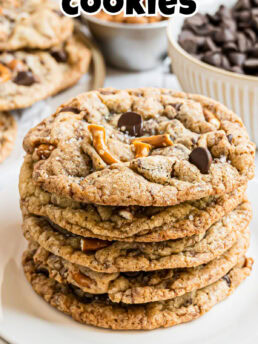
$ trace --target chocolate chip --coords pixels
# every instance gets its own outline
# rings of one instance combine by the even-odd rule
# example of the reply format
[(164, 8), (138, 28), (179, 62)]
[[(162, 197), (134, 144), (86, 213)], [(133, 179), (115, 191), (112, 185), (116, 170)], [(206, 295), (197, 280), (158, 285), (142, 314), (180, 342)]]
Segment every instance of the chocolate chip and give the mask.
[(203, 56), (202, 61), (214, 66), (219, 67), (221, 66), (222, 58), (220, 53), (209, 52), (207, 53)]
[(212, 161), (212, 157), (208, 149), (204, 147), (198, 147), (193, 150), (190, 155), (189, 158), (190, 163), (194, 164), (200, 171), (203, 174), (208, 174)]
[(61, 109), (59, 113), (64, 112), (73, 112), (71, 113), (79, 114), (81, 112), (78, 108), (72, 107), (65, 107)]
[(215, 42), (219, 44), (224, 44), (222, 43), (233, 41), (235, 40), (235, 36), (233, 32), (230, 30), (226, 28), (222, 28), (221, 30), (215, 32), (214, 37)]
[(241, 32), (237, 34), (237, 44), (240, 52), (246, 52), (246, 51), (248, 47), (248, 41), (246, 37), (243, 33), (241, 33)]
[(198, 41), (198, 37), (195, 36), (191, 31), (185, 30), (180, 34), (179, 39), (181, 45), (187, 52), (191, 54), (195, 54), (197, 51), (199, 46), (204, 43), (204, 38), (202, 38), (202, 42)]
[(63, 63), (67, 62), (68, 58), (68, 56), (65, 50), (61, 49), (59, 50), (53, 50), (51, 53), (52, 57), (58, 62)]
[(118, 128), (122, 131), (129, 134), (131, 136), (135, 136), (137, 137), (142, 135), (143, 122), (142, 117), (140, 114), (133, 112), (127, 112), (123, 114), (122, 114), (119, 119), (118, 122)]
[(246, 59), (246, 55), (242, 53), (239, 53), (233, 52), (228, 55), (228, 56), (231, 63), (236, 66), (242, 66), (244, 63)]
[(231, 72), (240, 74), (244, 74), (244, 72), (242, 68), (238, 66), (234, 66), (230, 68), (230, 70)]
[(227, 135), (228, 140), (231, 145), (233, 139), (233, 135), (232, 134), (228, 134), (230, 135)]
[(245, 61), (244, 65), (244, 69), (248, 72), (253, 72), (258, 73), (258, 58), (252, 58), (254, 59), (249, 59)]
[(226, 275), (221, 278), (224, 279), (226, 282), (229, 288), (230, 286), (231, 288), (231, 281), (228, 275)]
[(202, 48), (204, 52), (205, 51), (212, 51), (214, 52), (218, 50), (216, 49), (218, 49), (216, 45), (210, 37), (206, 37), (205, 41)]
[(30, 86), (37, 82), (37, 81), (32, 72), (30, 71), (19, 71), (16, 76), (12, 81), (18, 85), (26, 86)]
[(250, 49), (249, 48), (249, 53), (250, 57), (257, 57), (258, 59), (258, 43), (256, 44), (255, 45), (255, 46)]
[(182, 103), (172, 103), (174, 104), (169, 104), (178, 112), (179, 112), (182, 105)]
[(238, 48), (237, 45), (233, 42), (228, 42), (230, 43), (225, 43), (223, 46), (223, 51), (227, 53), (228, 52), (237, 52)]
[(253, 30), (249, 28), (250, 29), (246, 29), (245, 32), (246, 37), (248, 37), (252, 43), (253, 44), (257, 43), (256, 42), (256, 34)]
[(230, 65), (229, 61), (226, 56), (222, 56), (221, 65), (221, 67), (227, 70), (230, 69)]
[(140, 271), (136, 271), (134, 272), (123, 272), (122, 274), (126, 277), (130, 278), (134, 278), (140, 275), (141, 272)]

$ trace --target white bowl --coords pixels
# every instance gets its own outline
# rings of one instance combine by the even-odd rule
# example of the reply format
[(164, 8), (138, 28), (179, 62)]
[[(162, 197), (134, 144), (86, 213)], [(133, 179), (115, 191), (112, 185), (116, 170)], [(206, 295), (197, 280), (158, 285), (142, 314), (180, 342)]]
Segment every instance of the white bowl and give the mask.
[[(168, 39), (168, 50), (172, 61), (173, 69), (184, 91), (191, 93), (203, 94), (217, 100), (225, 105), (239, 115), (245, 124), (252, 140), (258, 145), (258, 77), (247, 76), (226, 71), (206, 64), (193, 57), (178, 45), (178, 37), (181, 31), (184, 20), (184, 17), (175, 17), (170, 22), (167, 29)], [(206, 0), (199, 3), (199, 12), (204, 13), (214, 13), (220, 5), (225, 5), (231, 7), (238, 1), (234, 0), (229, 0), (226, 2), (222, 0)]]
[(139, 71), (151, 69), (155, 67), (162, 62), (162, 60), (166, 54), (167, 48), (166, 29), (168, 21), (167, 20), (154, 23), (142, 24), (130, 24), (111, 22), (99, 19), (93, 16), (84, 15), (83, 18), (87, 22), (89, 29), (101, 48), (105, 58), (108, 63), (113, 66), (119, 68), (134, 71)]

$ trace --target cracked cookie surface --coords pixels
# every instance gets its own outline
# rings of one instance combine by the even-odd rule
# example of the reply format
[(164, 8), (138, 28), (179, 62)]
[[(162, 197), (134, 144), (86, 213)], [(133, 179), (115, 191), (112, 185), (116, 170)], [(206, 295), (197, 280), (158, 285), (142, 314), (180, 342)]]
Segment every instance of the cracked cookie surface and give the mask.
[[(107, 89), (88, 92), (77, 97), (60, 107), (54, 115), (46, 119), (28, 133), (24, 141), (24, 148), (33, 160), (33, 180), (46, 191), (80, 202), (106, 205), (121, 206), (137, 205), (142, 206), (167, 206), (215, 195), (224, 195), (247, 183), (254, 176), (254, 164), (255, 146), (250, 141), (241, 120), (232, 112), (220, 104), (203, 96), (191, 95), (164, 89), (141, 89), (121, 90)], [(42, 147), (46, 148), (42, 155)]]
[(48, 0), (0, 0), (0, 50), (18, 50), (23, 48), (38, 49), (48, 49), (66, 40), (71, 36), (73, 29), (73, 21), (69, 18), (65, 16), (60, 12), (59, 7), (55, 2)]
[(21, 202), (20, 203), (24, 213), (32, 214), (46, 217), (55, 224), (77, 235), (88, 237), (93, 237), (105, 240), (134, 241), (141, 242), (157, 242), (172, 239), (176, 239), (200, 233), (206, 230), (212, 225), (234, 209), (242, 202), (246, 188), (246, 184), (231, 193), (218, 197), (212, 196), (201, 200), (185, 202), (171, 207), (141, 207), (137, 206), (125, 207), (100, 206), (91, 204), (82, 204), (78, 202), (52, 194), (43, 190), (33, 182), (32, 175), (32, 159), (27, 155), (21, 169), (19, 186)]
[(31, 215), (25, 215), (23, 223), (23, 231), (25, 238), (29, 241), (34, 241), (44, 248), (52, 253), (69, 261), (89, 268), (95, 271), (112, 273), (122, 271), (150, 271), (162, 269), (192, 267), (207, 263), (222, 254), (234, 245), (238, 239), (240, 234), (246, 231), (252, 215), (250, 204), (246, 200), (233, 211), (208, 229), (207, 231), (197, 235), (176, 240), (170, 240), (156, 243), (118, 242), (111, 242), (94, 239), (89, 239), (74, 235), (64, 230), (60, 231), (50, 225), (48, 221), (44, 218)]
[(54, 94), (76, 83), (79, 79), (88, 69), (90, 58), (90, 51), (74, 36), (61, 46), (58, 46), (49, 51), (26, 51), (4, 52), (0, 54), (0, 110), (10, 110), (22, 108), (30, 106), (36, 102)]
[(14, 144), (17, 133), (17, 127), (16, 122), (13, 116), (9, 113), (0, 111), (0, 163), (7, 158), (13, 149)]
[(252, 259), (244, 259), (226, 275), (218, 281), (205, 288), (197, 290), (171, 300), (149, 303), (142, 305), (132, 305), (116, 304), (109, 302), (106, 296), (99, 297), (89, 294), (84, 294), (80, 290), (61, 284), (50, 278), (40, 271), (37, 271), (32, 259), (29, 255), (25, 254), (23, 258), (24, 271), (26, 276), (34, 291), (45, 299), (45, 301), (62, 312), (69, 315), (75, 320), (82, 323), (106, 328), (110, 328), (118, 330), (135, 329), (141, 330), (146, 329), (150, 330), (161, 327), (168, 327), (193, 320), (199, 317), (208, 311), (219, 302), (223, 300), (230, 295), (241, 282), (250, 274), (252, 266)]
[(238, 262), (245, 254), (249, 246), (250, 234), (248, 231), (241, 236), (236, 244), (226, 252), (219, 257), (208, 263), (194, 268), (178, 269), (162, 270), (150, 272), (116, 273), (107, 274), (95, 272), (87, 268), (69, 262), (47, 251), (35, 243), (30, 243), (27, 254), (32, 257), (37, 270), (47, 271), (50, 277), (63, 284), (71, 284), (79, 288), (85, 293), (98, 294), (107, 294), (108, 298), (113, 302), (121, 302), (131, 304), (135, 304), (166, 300), (181, 296), (194, 290), (202, 288), (214, 283), (228, 273)]

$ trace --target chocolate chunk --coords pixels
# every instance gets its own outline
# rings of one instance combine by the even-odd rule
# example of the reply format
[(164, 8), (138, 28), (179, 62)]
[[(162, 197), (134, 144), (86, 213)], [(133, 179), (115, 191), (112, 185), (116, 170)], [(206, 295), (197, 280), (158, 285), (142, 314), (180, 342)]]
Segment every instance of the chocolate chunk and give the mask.
[(59, 50), (53, 50), (51, 53), (52, 57), (58, 62), (64, 63), (67, 62), (68, 58), (68, 56), (65, 50), (61, 49)]
[(30, 86), (37, 82), (37, 81), (32, 72), (30, 71), (19, 71), (16, 76), (12, 81), (18, 85), (26, 86)]
[(229, 59), (232, 64), (233, 65), (238, 66), (242, 66), (244, 63), (246, 59), (246, 55), (242, 53), (239, 53), (233, 52), (228, 55)]
[(227, 135), (228, 140), (231, 145), (233, 139), (233, 135), (232, 134), (228, 134), (230, 135)]
[(191, 153), (189, 157), (189, 161), (199, 169), (202, 174), (208, 174), (209, 172), (212, 161), (212, 157), (208, 149), (204, 147), (196, 147)]
[(221, 278), (224, 279), (226, 282), (229, 288), (230, 286), (231, 288), (231, 281), (228, 275), (226, 275)]
[(143, 124), (142, 116), (140, 114), (133, 112), (127, 112), (123, 114), (122, 114), (119, 119), (118, 122), (118, 128), (122, 131), (129, 134), (130, 136), (134, 136), (139, 137), (137, 136), (142, 136), (142, 132)]
[(65, 107), (61, 109), (60, 112), (60, 113), (63, 112), (71, 112), (77, 114), (79, 114), (81, 112), (78, 108), (72, 107)]

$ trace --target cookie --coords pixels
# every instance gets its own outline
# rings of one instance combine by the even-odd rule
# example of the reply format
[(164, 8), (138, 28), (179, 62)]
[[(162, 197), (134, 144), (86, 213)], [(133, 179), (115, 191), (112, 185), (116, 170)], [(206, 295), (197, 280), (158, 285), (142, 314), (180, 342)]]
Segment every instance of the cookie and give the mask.
[(171, 300), (149, 303), (142, 305), (135, 305), (115, 304), (109, 301), (105, 295), (101, 296), (96, 296), (84, 293), (77, 289), (61, 284), (50, 278), (43, 272), (37, 271), (32, 259), (30, 256), (25, 254), (23, 258), (24, 273), (35, 292), (45, 299), (45, 301), (62, 312), (69, 315), (75, 320), (82, 323), (106, 328), (110, 328), (118, 330), (138, 329), (139, 330), (149, 330), (161, 327), (169, 327), (196, 319), (208, 311), (219, 302), (223, 300), (230, 295), (241, 282), (250, 274), (252, 266), (252, 259), (244, 259), (226, 275), (216, 282), (202, 289), (197, 290)]
[(33, 157), (33, 178), (44, 190), (79, 202), (118, 206), (138, 205), (143, 206), (170, 206), (186, 201), (228, 193), (247, 183), (254, 175), (254, 167), (255, 145), (250, 142), (245, 128), (239, 117), (219, 103), (202, 96), (185, 94), (165, 89), (146, 88), (142, 89), (121, 90), (109, 89), (93, 91), (82, 94), (63, 105), (51, 116), (29, 131), (24, 141), (24, 150)]
[(65, 45), (56, 47), (49, 51), (26, 51), (4, 52), (0, 54), (0, 110), (10, 110), (22, 108), (30, 106), (36, 102), (54, 94), (76, 83), (79, 79), (87, 70), (90, 58), (90, 51), (75, 37), (69, 40)]
[(14, 118), (10, 113), (6, 112), (0, 112), (0, 163), (10, 154), (13, 149), (16, 137), (17, 131), (17, 127), (16, 122)]
[(150, 271), (163, 269), (176, 268), (192, 267), (207, 263), (222, 254), (234, 245), (238, 239), (240, 234), (246, 230), (251, 218), (252, 213), (249, 202), (245, 201), (231, 213), (215, 224), (206, 232), (194, 236), (176, 240), (170, 240), (157, 243), (142, 243), (112, 242), (95, 239), (88, 239), (73, 235), (66, 231), (55, 228), (44, 218), (30, 215), (24, 217), (23, 226), (23, 231), (25, 238), (29, 241), (35, 241), (41, 246), (52, 253), (69, 261), (89, 268), (95, 271), (112, 273), (121, 271)]
[(24, 48), (37, 49), (48, 49), (68, 39), (71, 35), (73, 31), (73, 22), (70, 18), (63, 16), (59, 9), (59, 6), (50, 0), (0, 0), (0, 50), (2, 51), (19, 50)]
[(246, 232), (241, 236), (236, 244), (230, 249), (219, 257), (208, 263), (194, 268), (164, 270), (149, 272), (113, 273), (109, 274), (95, 272), (91, 270), (69, 262), (51, 253), (34, 243), (30, 243), (27, 255), (32, 257), (37, 270), (47, 271), (50, 277), (63, 284), (71, 284), (79, 288), (84, 292), (92, 294), (107, 294), (109, 298), (112, 302), (134, 304), (153, 302), (171, 299), (185, 294), (194, 290), (199, 289), (216, 282), (230, 271), (245, 254), (249, 244), (249, 239), (250, 233)]
[(142, 207), (138, 206), (120, 207), (102, 206), (91, 204), (83, 204), (47, 192), (43, 190), (33, 182), (32, 175), (32, 160), (28, 154), (20, 171), (20, 186), (19, 186), (21, 201), (20, 201), (23, 212), (46, 217), (51, 221), (61, 227), (73, 233), (81, 236), (98, 238), (104, 240), (134, 241), (141, 242), (157, 242), (172, 239), (176, 239), (200, 233), (206, 230), (212, 225), (234, 209), (242, 202), (246, 188), (246, 184), (229, 194), (218, 197), (212, 196), (199, 200), (186, 202), (170, 207)]

